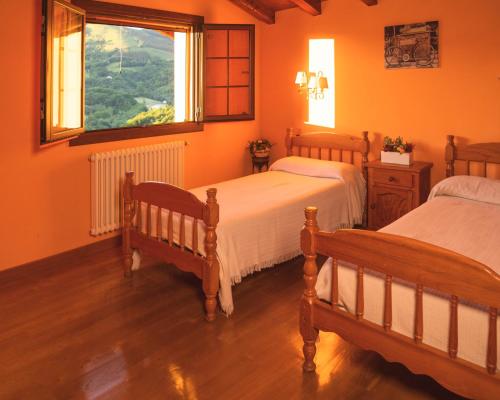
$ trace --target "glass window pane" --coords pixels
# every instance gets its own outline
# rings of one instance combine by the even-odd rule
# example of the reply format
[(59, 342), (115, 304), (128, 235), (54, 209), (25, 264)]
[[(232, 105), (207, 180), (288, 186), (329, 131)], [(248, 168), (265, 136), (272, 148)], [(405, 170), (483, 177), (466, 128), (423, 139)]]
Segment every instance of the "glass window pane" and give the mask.
[(82, 15), (54, 1), (52, 25), (52, 110), (51, 116), (52, 130), (55, 132), (82, 127), (82, 56), (82, 40), (84, 19)]
[(324, 90), (322, 94), (319, 98), (312, 95), (309, 96), (309, 117), (308, 124), (333, 128), (335, 127), (335, 100), (334, 47), (334, 39), (309, 39), (309, 72), (321, 75), (327, 79), (328, 84), (328, 88)]
[(182, 122), (186, 120), (186, 33), (106, 24), (87, 24), (86, 33), (86, 67), (85, 123), (87, 131)]

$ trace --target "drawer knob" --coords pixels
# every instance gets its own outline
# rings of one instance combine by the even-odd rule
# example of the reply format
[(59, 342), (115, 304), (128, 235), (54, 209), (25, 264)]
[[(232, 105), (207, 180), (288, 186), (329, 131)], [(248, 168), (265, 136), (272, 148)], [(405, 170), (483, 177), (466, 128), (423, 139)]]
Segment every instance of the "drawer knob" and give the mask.
[(396, 181), (396, 178), (392, 176), (389, 176), (388, 180), (390, 181), (388, 182), (392, 182)]
[(376, 207), (376, 203), (372, 203), (370, 206), (371, 209), (375, 209)]

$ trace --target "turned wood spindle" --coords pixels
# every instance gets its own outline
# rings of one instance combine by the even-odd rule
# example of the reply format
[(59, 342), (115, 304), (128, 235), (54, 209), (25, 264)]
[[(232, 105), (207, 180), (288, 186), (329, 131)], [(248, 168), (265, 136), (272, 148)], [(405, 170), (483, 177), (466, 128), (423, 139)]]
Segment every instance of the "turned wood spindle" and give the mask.
[(194, 255), (197, 256), (198, 256), (198, 219), (195, 218), (193, 221), (192, 234), (192, 250)]
[(308, 158), (312, 158), (311, 157), (312, 146), (308, 146)]
[(449, 336), (448, 351), (450, 358), (455, 359), (457, 355), (458, 345), (458, 312), (457, 314), (458, 297), (452, 294), (450, 302), (450, 317)]
[(416, 305), (415, 318), (414, 339), (417, 344), (422, 343), (423, 335), (423, 284), (417, 284), (416, 291)]
[(339, 161), (342, 162), (343, 162), (343, 151), (341, 148), (339, 151)]
[(332, 261), (332, 285), (331, 289), (332, 299), (331, 298), (332, 303), (332, 307), (336, 307), (339, 301), (338, 282), (338, 260), (334, 258)]
[(498, 311), (496, 308), (490, 307), (489, 312), (489, 327), (488, 336), (487, 359), (487, 369), (488, 373), (492, 375), (496, 373), (497, 363), (497, 315)]
[(392, 275), (386, 275), (385, 280), (385, 285), (384, 308), (384, 323), (383, 323), (385, 331), (390, 331), (392, 326)]
[(168, 241), (169, 245), (172, 246), (173, 246), (173, 214), (172, 210), (169, 210), (167, 225)]
[(487, 177), (487, 162), (485, 161), (483, 161), (483, 177)]
[(147, 215), (146, 216), (146, 232), (147, 238), (150, 238), (151, 236), (151, 230), (152, 226), (151, 221), (151, 204), (149, 203), (147, 203), (147, 207), (146, 211)]
[(352, 151), (350, 151), (350, 163), (353, 164), (354, 164), (354, 152)]
[(136, 229), (138, 233), (142, 233), (142, 205), (141, 201), (137, 201), (137, 210), (136, 225)]
[(452, 135), (448, 135), (447, 138), (447, 143), (445, 152), (446, 166), (446, 175), (447, 177), (454, 176), (454, 167), (455, 153), (454, 136)]
[(180, 233), (179, 231), (180, 238), (180, 242), (179, 242), (181, 250), (183, 250), (184, 252), (185, 246), (185, 215), (183, 214), (181, 215), (180, 224)]
[(329, 151), (329, 160), (332, 161), (332, 154), (333, 150), (330, 146)]
[(364, 312), (364, 286), (363, 282), (364, 278), (364, 267), (362, 266), (358, 266), (357, 271), (357, 287), (356, 300), (356, 317), (358, 320), (363, 318)]
[(159, 207), (157, 209), (157, 232), (156, 236), (158, 241), (161, 241), (162, 239), (162, 209), (163, 208)]
[(466, 175), (470, 175), (470, 161), (466, 161)]

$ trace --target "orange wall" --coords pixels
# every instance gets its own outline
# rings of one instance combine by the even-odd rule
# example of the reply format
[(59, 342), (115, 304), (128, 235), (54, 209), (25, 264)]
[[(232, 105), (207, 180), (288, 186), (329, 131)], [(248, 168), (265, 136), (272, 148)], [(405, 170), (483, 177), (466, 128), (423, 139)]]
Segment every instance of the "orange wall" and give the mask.
[[(261, 50), (261, 117), (262, 134), (281, 144), (285, 127), (291, 126), (314, 130), (319, 128), (304, 125), (303, 121), (307, 120), (307, 104), (304, 96), (299, 95), (293, 83), (297, 70), (308, 70), (308, 40), (312, 38), (335, 38), (336, 92), (336, 132), (358, 134), (363, 130), (370, 130), (370, 139), (376, 141), (372, 146), (371, 158), (378, 157), (383, 135), (402, 136), (416, 143), (416, 159), (434, 161), (432, 177), (433, 184), (444, 177), (444, 148), (447, 133), (458, 135), (460, 141), (500, 141), (500, 0), (380, 0), (378, 6), (368, 7), (359, 0), (329, 0), (323, 3), (322, 16), (312, 17), (297, 9), (279, 12), (276, 25), (263, 27)], [(426, 21), (440, 20), (440, 67), (436, 69), (412, 69), (384, 70), (384, 26)], [(280, 146), (274, 149), (274, 157), (284, 155), (284, 148)]]
[[(90, 210), (90, 169), (88, 158), (90, 152), (156, 143), (169, 140), (187, 140), (191, 145), (187, 148), (186, 181), (188, 188), (244, 175), (250, 172), (250, 163), (245, 148), (248, 140), (259, 136), (258, 121), (217, 124), (205, 124), (205, 132), (76, 147), (60, 144), (41, 150), (37, 144), (39, 137), (39, 113), (37, 107), (39, 100), (40, 0), (22, 0), (18, 1), (2, 1), (0, 6), (1, 16), (10, 15), (0, 25), (0, 52), (2, 56), (0, 66), (0, 113), (2, 144), (0, 148), (1, 191), (0, 198), (0, 270), (81, 246), (97, 240), (89, 236)], [(226, 0), (207, 1), (203, 0), (178, 1), (172, 0), (121, 0), (120, 3), (202, 15), (207, 23), (256, 23), (256, 41), (258, 50), (260, 41), (260, 25), (252, 18)], [(257, 84), (259, 74), (257, 57)]]

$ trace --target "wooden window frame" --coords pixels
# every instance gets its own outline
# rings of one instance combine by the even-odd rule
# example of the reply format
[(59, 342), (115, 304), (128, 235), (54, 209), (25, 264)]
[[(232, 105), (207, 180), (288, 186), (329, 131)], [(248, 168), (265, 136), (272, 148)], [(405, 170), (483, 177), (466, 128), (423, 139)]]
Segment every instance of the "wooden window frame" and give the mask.
[[(204, 111), (203, 122), (219, 122), (242, 121), (255, 120), (255, 25), (247, 24), (206, 24), (203, 29), (204, 33), (204, 41), (203, 46), (205, 50), (207, 46), (206, 44), (207, 38), (206, 32), (209, 30), (248, 30), (250, 43), (249, 44), (249, 66), (250, 70), (249, 87), (250, 91), (249, 96), (249, 113), (245, 115), (227, 115), (207, 116)], [(207, 76), (206, 70), (207, 66), (207, 57), (204, 53), (203, 60), (203, 72), (204, 76)], [(203, 95), (205, 95), (207, 87), (206, 82), (203, 82)], [(205, 99), (203, 99), (203, 107), (205, 107)], [(228, 59), (233, 58), (228, 55)], [(230, 87), (228, 82), (228, 88)]]
[[(203, 126), (198, 109), (201, 105), (200, 66), (200, 36), (203, 29), (204, 17), (195, 15), (125, 5), (88, 0), (73, 0), (72, 4), (86, 11), (86, 23), (96, 23), (127, 26), (133, 26), (151, 29), (165, 29), (172, 25), (170, 29), (184, 25), (189, 28), (194, 36), (194, 41), (199, 42), (194, 52), (193, 66), (194, 74), (192, 93), (193, 115), (195, 121), (190, 121), (140, 127), (125, 127), (84, 132), (69, 140), (69, 145), (73, 146), (156, 136), (192, 132), (198, 132), (203, 130)], [(45, 64), (42, 62), (42, 109), (44, 109), (46, 77)], [(49, 144), (52, 142), (46, 141), (42, 139), (42, 144)]]
[(43, 3), (42, 38), (42, 45), (41, 50), (42, 54), (41, 73), (42, 77), (41, 82), (40, 116), (41, 142), (43, 144), (64, 140), (84, 132), (85, 100), (84, 82), (85, 80), (85, 71), (82, 67), (81, 80), (81, 104), (80, 117), (82, 126), (78, 128), (57, 129), (52, 126), (52, 112), (53, 102), (52, 89), (47, 92), (47, 87), (52, 87), (53, 79), (53, 16), (54, 8), (56, 4), (82, 16), (82, 28), (83, 26), (81, 56), (83, 61), (85, 54), (85, 43), (84, 39), (86, 22), (86, 14), (84, 10), (65, 0), (52, 0)]

